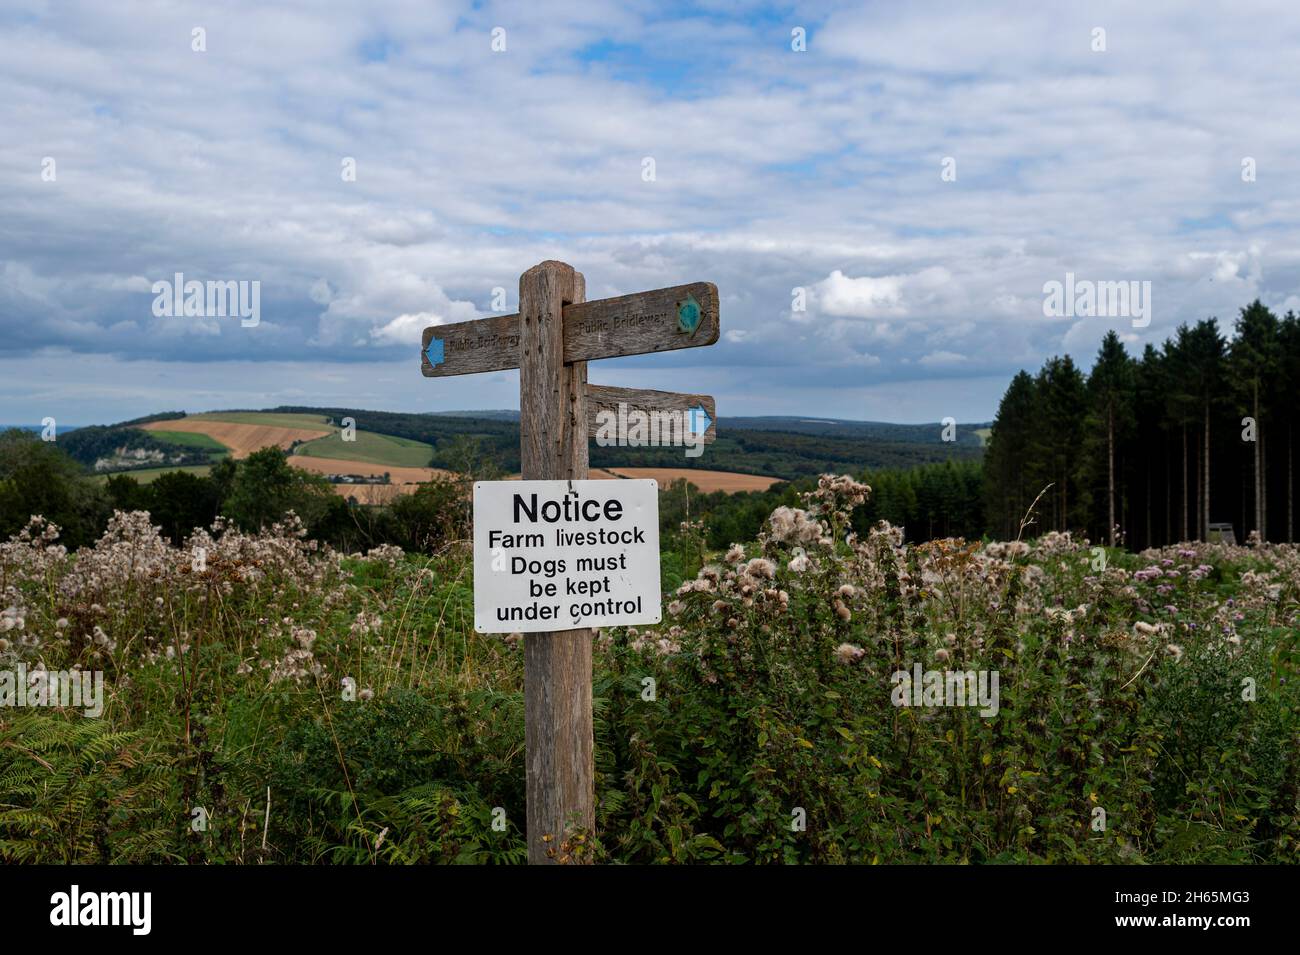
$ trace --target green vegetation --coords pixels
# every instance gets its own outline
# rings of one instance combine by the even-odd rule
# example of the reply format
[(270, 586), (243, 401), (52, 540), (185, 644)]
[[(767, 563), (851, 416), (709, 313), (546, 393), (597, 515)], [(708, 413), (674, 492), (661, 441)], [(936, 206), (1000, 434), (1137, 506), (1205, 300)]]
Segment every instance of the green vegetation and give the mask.
[[(869, 469), (856, 474), (874, 492), (851, 511), (852, 528), (864, 536), (880, 521), (888, 521), (909, 541), (923, 541), (942, 536), (981, 537), (983, 526), (983, 476), (979, 461), (959, 460), (904, 469)], [(757, 492), (701, 494), (681, 478), (662, 493), (660, 503), (661, 529), (668, 532), (687, 520), (700, 521), (709, 547), (724, 550), (730, 543), (755, 539), (773, 509), (796, 504), (800, 494), (815, 490), (818, 479), (805, 478)]]
[(337, 459), (401, 467), (427, 467), (433, 450), (429, 444), (399, 437), (358, 430), (353, 441), (343, 441), (339, 432), (294, 447), (294, 454), (330, 459)]
[[(681, 448), (591, 448), (592, 467), (652, 467), (701, 468), (777, 477), (787, 480), (814, 477), (829, 470), (902, 469), (929, 463), (979, 458), (983, 442), (976, 427), (960, 426), (954, 443), (941, 440), (941, 425), (906, 425), (772, 417), (722, 420), (718, 440), (699, 458), (686, 458)], [(450, 414), (412, 414), (343, 408), (305, 408), (289, 406), (263, 411), (208, 412), (191, 416), (215, 421), (296, 428), (328, 428), (331, 433), (297, 446), (294, 453), (386, 465), (452, 469), (458, 441), (472, 441), (480, 450), (484, 463), (506, 474), (519, 471), (519, 431), (517, 418), (504, 413), (466, 417)], [(67, 438), (70, 453), (87, 466), (117, 446), (148, 446), (185, 454), (213, 449), (198, 436), (176, 437), (180, 432), (147, 432), (120, 425), (105, 429), (104, 439), (87, 448), (96, 428), (74, 442), (75, 432)], [(350, 416), (357, 424), (357, 442), (338, 440), (338, 423)], [(184, 413), (167, 413), (136, 422), (182, 417)], [(200, 459), (176, 462), (201, 465)]]
[[(93, 426), (79, 428), (60, 437), (58, 443), (60, 449), (84, 467), (92, 468), (101, 460), (116, 461), (115, 470), (131, 469), (135, 470), (159, 466), (130, 456), (135, 452), (141, 452), (172, 467), (201, 465), (209, 462), (214, 449), (209, 445), (198, 445), (189, 439), (195, 436), (183, 435), (183, 440), (175, 441), (169, 440), (149, 431), (127, 425), (116, 425), (111, 427)], [(124, 451), (128, 457), (118, 457)]]
[(173, 473), (186, 473), (201, 476), (207, 475), (211, 469), (211, 465), (196, 465), (192, 466), (147, 468), (129, 470), (112, 474), (101, 474), (90, 476), (87, 480), (103, 487), (112, 477), (124, 475), (142, 484), (149, 484), (156, 480), (163, 475)]
[[(659, 467), (715, 469), (791, 479), (814, 476), (827, 471), (856, 471), (862, 468), (906, 468), (921, 464), (976, 458), (981, 454), (981, 440), (970, 426), (959, 427), (955, 442), (943, 442), (941, 425), (910, 425), (785, 418), (723, 419), (719, 423), (719, 437), (699, 458), (686, 458), (681, 448), (591, 448), (590, 460), (593, 467)], [(469, 439), (481, 446), (485, 461), (505, 473), (519, 472), (519, 430), (517, 420), (504, 416), (462, 417), (452, 414), (408, 414), (341, 408), (281, 407), (270, 412), (277, 415), (321, 412), (337, 422), (346, 416), (354, 418), (358, 428), (380, 435), (395, 436), (430, 445), (434, 452), (423, 464), (452, 470), (453, 444), (458, 439)]]
[(988, 527), (993, 534), (1013, 536), (1030, 504), (1042, 490), (1042, 527), (1086, 533), (1093, 540), (1144, 548), (1209, 537), (1209, 523), (1231, 523), (1239, 542), (1256, 532), (1265, 540), (1296, 540), (1296, 422), (1300, 420), (1300, 317), (1290, 312), (1280, 319), (1257, 300), (1241, 310), (1229, 341), (1213, 318), (1182, 326), (1159, 348), (1147, 344), (1140, 357), (1129, 356), (1114, 331), (1105, 337), (1090, 375), (1085, 376), (1068, 356), (1050, 359), (1035, 377), (1021, 371), (1002, 398), (985, 461)]
[(250, 411), (198, 412), (188, 417), (222, 422), (291, 428), (320, 430), (337, 428), (337, 424), (324, 415), (316, 413), (288, 414), (273, 412)]
[(172, 444), (183, 445), (206, 450), (213, 452), (213, 457), (221, 457), (228, 453), (229, 449), (225, 445), (208, 435), (192, 432), (151, 429), (149, 433), (159, 440)]
[(74, 548), (90, 543), (99, 536), (111, 512), (102, 494), (88, 482), (81, 479), (82, 468), (52, 443), (42, 441), (32, 433), (12, 428), (0, 434), (0, 539), (21, 531), (33, 514), (57, 516), (65, 545)]
[[(689, 526), (663, 536), (667, 618), (660, 629), (604, 631), (593, 648), (597, 829), (584, 840), (583, 859), (633, 863), (1292, 863), (1299, 862), (1300, 656), (1294, 612), (1300, 601), (1300, 553), (1294, 548), (1192, 544), (1139, 557), (1112, 550), (1102, 571), (1090, 549), (1054, 532), (1031, 544), (970, 545), (954, 540), (906, 548), (886, 524), (854, 539), (846, 536), (866, 489), (849, 479), (828, 479), (765, 521), (758, 539), (718, 554)], [(36, 707), (0, 710), (0, 861), (60, 863), (518, 863), (524, 854), (523, 642), (475, 634), (468, 553), (462, 542), (421, 557), (389, 547), (347, 558), (302, 537), (295, 519), (255, 531), (224, 524), (169, 546), (143, 514), (117, 514), (100, 542), (67, 556), (43, 521), (0, 548), (4, 662), (104, 673), (103, 715)], [(915, 668), (1000, 673), (996, 715), (965, 705), (898, 706), (895, 674)], [(267, 456), (241, 478), (242, 462), (221, 462), (236, 498), (295, 483)], [(430, 490), (427, 511), (451, 522), (442, 540), (464, 540), (463, 512)], [(191, 828), (196, 806), (205, 810), (206, 830)], [(493, 827), (494, 808), (504, 808), (505, 831)], [(658, 686), (654, 700), (642, 696), (647, 676)], [(19, 452), (55, 461), (40, 445)]]
[(927, 441), (885, 441), (861, 435), (827, 435), (745, 429), (720, 430), (717, 440), (698, 458), (685, 458), (681, 448), (601, 448), (593, 445), (590, 456), (592, 467), (695, 467), (779, 477), (786, 480), (814, 477), (828, 471), (856, 471), (862, 468), (904, 468), (936, 462), (977, 458), (980, 452), (978, 441), (970, 432), (972, 443), (945, 443), (940, 439), (941, 425), (934, 425)]

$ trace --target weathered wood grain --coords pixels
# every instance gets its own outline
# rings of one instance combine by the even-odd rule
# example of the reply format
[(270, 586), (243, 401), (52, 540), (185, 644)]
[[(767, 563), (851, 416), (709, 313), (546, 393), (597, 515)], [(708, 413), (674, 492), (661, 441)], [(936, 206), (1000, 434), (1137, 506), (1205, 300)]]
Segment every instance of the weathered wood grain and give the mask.
[[(562, 337), (563, 361), (567, 363), (712, 345), (718, 340), (720, 327), (719, 297), (714, 283), (701, 282), (566, 306), (562, 313)], [(427, 377), (442, 377), (509, 369), (519, 366), (520, 314), (512, 314), (424, 328), (421, 346), (422, 373)], [(699, 306), (700, 321), (692, 332), (679, 325), (679, 306), (691, 299)], [(432, 366), (426, 354), (430, 342), (435, 336), (443, 342), (444, 361)]]
[[(718, 288), (711, 283), (700, 282), (600, 300), (564, 310), (564, 357), (567, 362), (652, 353), (683, 348), (707, 346), (717, 342), (719, 334)], [(700, 322), (693, 332), (683, 331), (678, 324), (678, 306), (692, 298), (699, 306)]]
[[(577, 630), (531, 633), (524, 639), (525, 673), (527, 839), (529, 863), (540, 864), (561, 862), (573, 852), (567, 841), (575, 830), (595, 831), (592, 699), (592, 629)], [(584, 300), (584, 277), (562, 262), (546, 261), (528, 270), (520, 277), (520, 334), (519, 345), (522, 477), (526, 480), (587, 479), (588, 473), (586, 362), (563, 362), (563, 305)]]
[[(518, 368), (520, 358), (520, 323), (518, 314), (508, 314), (446, 325), (425, 327), (422, 335), (421, 352), (422, 373), (427, 377), (441, 377)], [(435, 336), (443, 341), (444, 360), (436, 367), (430, 363), (427, 353), (430, 342)]]
[(630, 389), (611, 386), (587, 385), (588, 437), (596, 438), (599, 424), (596, 416), (602, 411), (608, 411), (618, 414), (620, 404), (626, 405), (626, 411), (640, 410), (650, 414), (657, 412), (683, 413), (689, 417), (691, 409), (704, 408), (710, 421), (703, 437), (704, 443), (712, 443), (716, 438), (716, 404), (711, 396), (699, 394), (687, 394), (645, 389)]

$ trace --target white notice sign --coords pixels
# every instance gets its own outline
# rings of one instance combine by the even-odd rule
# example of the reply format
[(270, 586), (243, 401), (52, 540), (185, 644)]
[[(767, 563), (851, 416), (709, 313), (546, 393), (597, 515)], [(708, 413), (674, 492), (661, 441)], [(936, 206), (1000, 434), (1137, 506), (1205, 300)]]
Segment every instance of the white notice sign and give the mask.
[(484, 633), (532, 632), (660, 623), (661, 617), (658, 493), (654, 479), (476, 482), (474, 492), (474, 594), (476, 631)]

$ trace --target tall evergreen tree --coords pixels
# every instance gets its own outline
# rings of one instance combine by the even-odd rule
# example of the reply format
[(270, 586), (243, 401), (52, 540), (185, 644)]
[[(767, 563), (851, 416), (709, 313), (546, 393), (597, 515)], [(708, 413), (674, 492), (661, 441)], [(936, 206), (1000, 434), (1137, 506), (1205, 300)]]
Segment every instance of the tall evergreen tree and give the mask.
[(1104, 449), (1107, 510), (1106, 514), (1105, 537), (1111, 547), (1116, 545), (1116, 464), (1117, 444), (1132, 425), (1133, 417), (1132, 409), (1134, 384), (1132, 364), (1115, 331), (1111, 330), (1104, 337), (1095, 363), (1087, 382), (1089, 431), (1104, 436), (1101, 442), (1089, 441), (1092, 447), (1100, 443)]
[[(1134, 371), (1134, 401), (1136, 425), (1134, 456), (1135, 479), (1143, 490), (1143, 547), (1154, 546), (1159, 525), (1161, 542), (1168, 543), (1171, 537), (1171, 470), (1169, 466), (1169, 425), (1165, 412), (1165, 398), (1169, 385), (1162, 355), (1154, 346), (1148, 343)], [(1161, 513), (1156, 512), (1157, 498), (1164, 503)]]
[(1053, 487), (1052, 501), (1055, 527), (1063, 531), (1086, 524), (1089, 497), (1084, 483), (1079, 478), (1082, 461), (1081, 449), (1086, 411), (1086, 385), (1082, 374), (1067, 354), (1049, 359), (1036, 380), (1037, 397), (1033, 446), (1046, 470), (1045, 475)]
[(1279, 327), (1279, 342), (1281, 357), (1279, 380), (1281, 399), (1279, 411), (1286, 426), (1286, 460), (1285, 483), (1286, 517), (1286, 541), (1293, 544), (1295, 539), (1294, 494), (1295, 486), (1294, 455), (1295, 421), (1300, 412), (1300, 317), (1289, 310)]
[(1212, 450), (1211, 446), (1212, 414), (1224, 395), (1225, 341), (1219, 331), (1216, 319), (1212, 318), (1197, 323), (1187, 337), (1188, 348), (1186, 370), (1190, 377), (1186, 391), (1195, 397), (1201, 432), (1201, 457), (1199, 475), (1200, 492), (1198, 506), (1198, 538), (1207, 539), (1210, 520)]
[(1267, 540), (1267, 482), (1265, 474), (1267, 468), (1265, 419), (1272, 390), (1281, 366), (1280, 356), (1279, 324), (1275, 315), (1257, 299), (1242, 310), (1235, 324), (1236, 336), (1232, 345), (1232, 381), (1239, 405), (1253, 420), (1253, 434), (1255, 526), (1262, 540)]
[(1027, 484), (1028, 458), (1031, 444), (1036, 393), (1034, 379), (1022, 370), (1012, 380), (1000, 403), (984, 456), (984, 470), (986, 513), (990, 528), (999, 536), (1005, 539), (1014, 536), (1020, 519), (1030, 504), (1037, 489), (1030, 493)]

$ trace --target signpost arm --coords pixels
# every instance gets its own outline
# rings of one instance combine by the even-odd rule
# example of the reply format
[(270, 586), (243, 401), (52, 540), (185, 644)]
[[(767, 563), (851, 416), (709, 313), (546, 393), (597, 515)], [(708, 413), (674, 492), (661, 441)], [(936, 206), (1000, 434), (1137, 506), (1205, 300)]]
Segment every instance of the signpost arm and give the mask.
[[(576, 828), (594, 831), (593, 729), (592, 714), (592, 633), (591, 629), (530, 633), (524, 638), (525, 672), (527, 828), (528, 860), (535, 864), (562, 861), (566, 832)], [(547, 260), (522, 274), (519, 285), (521, 470), (523, 480), (585, 480), (588, 476), (588, 437), (585, 362), (563, 363), (563, 306), (585, 301), (585, 279), (568, 264)]]

